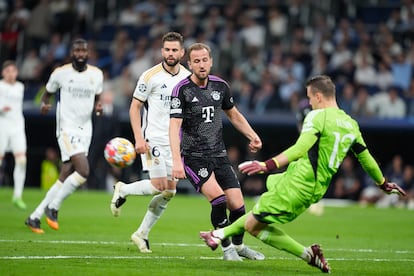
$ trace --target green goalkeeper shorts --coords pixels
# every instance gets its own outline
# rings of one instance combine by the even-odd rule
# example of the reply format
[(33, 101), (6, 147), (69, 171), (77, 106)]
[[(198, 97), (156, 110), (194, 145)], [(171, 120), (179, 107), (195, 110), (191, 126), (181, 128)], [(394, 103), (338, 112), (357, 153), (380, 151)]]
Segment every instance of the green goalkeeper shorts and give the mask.
[(306, 210), (310, 205), (312, 191), (298, 191), (297, 185), (293, 185), (291, 178), (285, 173), (281, 173), (277, 174), (269, 175), (267, 179), (266, 184), (268, 191), (262, 194), (256, 204), (253, 208), (252, 212), (256, 219), (264, 223), (278, 223), (283, 224), (292, 221)]

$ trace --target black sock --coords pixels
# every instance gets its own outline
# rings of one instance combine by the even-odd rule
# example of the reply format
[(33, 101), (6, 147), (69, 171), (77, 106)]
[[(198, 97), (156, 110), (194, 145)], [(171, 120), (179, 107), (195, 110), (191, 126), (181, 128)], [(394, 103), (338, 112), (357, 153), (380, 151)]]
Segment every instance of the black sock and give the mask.
[[(220, 228), (222, 228), (228, 225), (229, 223), (227, 216), (227, 207), (226, 196), (223, 194), (210, 201), (211, 205), (211, 222), (215, 229)], [(226, 247), (231, 244), (229, 239), (225, 239), (223, 240), (222, 241), (222, 247)]]
[[(243, 204), (243, 206), (235, 210), (231, 210), (230, 213), (229, 217), (230, 223), (232, 223), (245, 214), (245, 207)], [(232, 237), (232, 241), (234, 245), (239, 245), (243, 243), (244, 231), (242, 234), (238, 235)]]

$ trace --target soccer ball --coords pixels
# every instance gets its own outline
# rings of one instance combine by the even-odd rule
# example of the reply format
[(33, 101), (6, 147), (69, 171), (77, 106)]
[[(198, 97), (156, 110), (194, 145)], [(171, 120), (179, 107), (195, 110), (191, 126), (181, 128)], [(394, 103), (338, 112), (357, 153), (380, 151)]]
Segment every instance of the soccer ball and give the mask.
[(130, 166), (134, 161), (136, 157), (136, 154), (134, 146), (129, 140), (121, 137), (117, 137), (112, 139), (106, 144), (104, 152), (104, 156), (108, 163), (113, 166), (119, 168), (124, 168)]

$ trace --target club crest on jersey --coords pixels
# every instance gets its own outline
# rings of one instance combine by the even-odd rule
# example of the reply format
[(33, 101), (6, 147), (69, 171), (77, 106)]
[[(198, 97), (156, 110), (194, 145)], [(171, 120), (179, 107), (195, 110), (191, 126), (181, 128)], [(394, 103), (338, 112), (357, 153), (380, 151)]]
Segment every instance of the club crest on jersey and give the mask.
[(147, 89), (145, 84), (140, 84), (138, 87), (138, 91), (142, 93), (146, 91), (146, 89)]
[(181, 101), (177, 98), (173, 98), (171, 102), (171, 106), (172, 108), (176, 108), (180, 107), (181, 103)]
[(207, 168), (202, 168), (198, 171), (198, 175), (203, 178), (205, 178), (209, 175), (208, 174)]
[(220, 100), (220, 92), (216, 91), (212, 91), (211, 94), (212, 98), (217, 101)]

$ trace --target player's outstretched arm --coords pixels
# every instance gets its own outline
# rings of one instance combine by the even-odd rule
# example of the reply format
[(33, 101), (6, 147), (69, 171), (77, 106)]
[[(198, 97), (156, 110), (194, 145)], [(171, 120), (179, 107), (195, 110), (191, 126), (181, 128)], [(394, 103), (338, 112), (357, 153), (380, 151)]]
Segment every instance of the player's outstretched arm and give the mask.
[(256, 160), (252, 161), (246, 161), (240, 164), (239, 163), (238, 169), (243, 173), (247, 173), (245, 174), (249, 175), (264, 173), (271, 172), (279, 168), (280, 168), (289, 164), (289, 160), (286, 154), (284, 153), (280, 153), (280, 154), (265, 161), (260, 162)]
[(389, 194), (397, 194), (401, 196), (406, 196), (406, 193), (398, 184), (391, 182), (384, 181), (384, 183), (378, 186), (381, 189), (386, 193)]
[(371, 178), (376, 182), (378, 187), (388, 194), (392, 194), (393, 193), (398, 194), (405, 197), (406, 193), (398, 184), (391, 182), (387, 182), (381, 171), (378, 164), (365, 146), (360, 144), (361, 151), (358, 153), (356, 155), (361, 165)]
[(262, 162), (256, 160), (252, 161), (246, 161), (238, 165), (239, 170), (243, 173), (247, 174), (248, 175), (259, 174), (269, 172), (279, 168), (279, 164), (276, 158), (277, 157), (275, 157)]
[(256, 160), (252, 161), (246, 161), (238, 165), (238, 169), (243, 173), (250, 175), (256, 174), (263, 173), (267, 172), (268, 170), (265, 163), (264, 162), (260, 162)]

